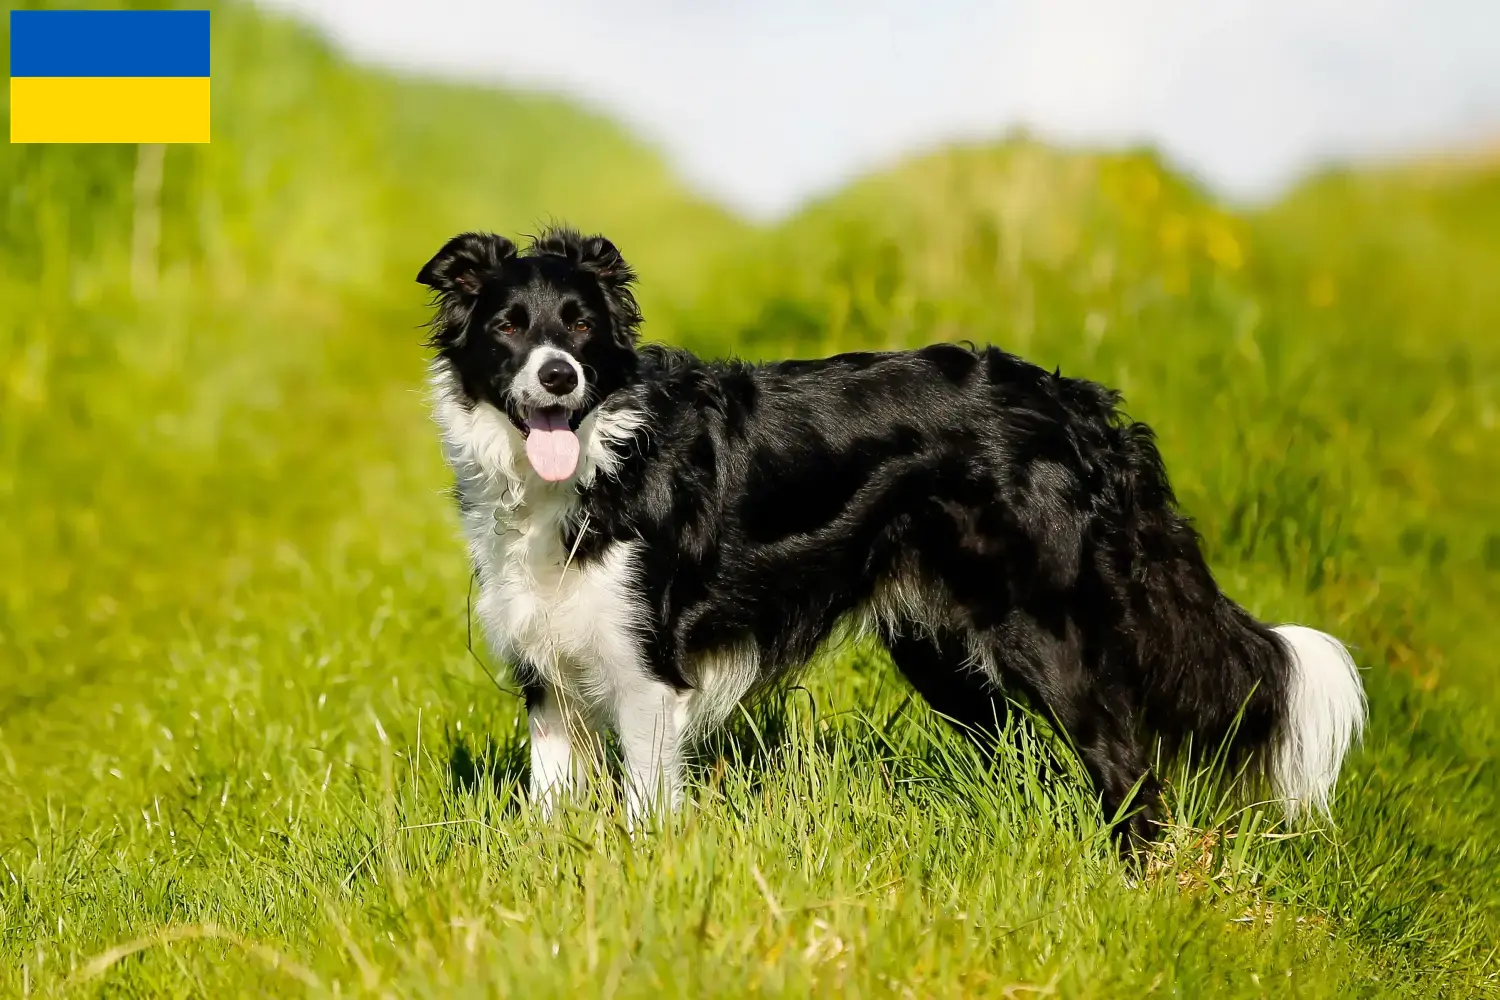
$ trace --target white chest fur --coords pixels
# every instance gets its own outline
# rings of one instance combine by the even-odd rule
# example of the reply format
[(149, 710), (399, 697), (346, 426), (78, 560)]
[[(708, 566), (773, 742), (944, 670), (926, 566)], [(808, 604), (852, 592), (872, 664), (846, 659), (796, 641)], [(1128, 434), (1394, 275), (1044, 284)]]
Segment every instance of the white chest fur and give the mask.
[(512, 527), (480, 524), (469, 527), (470, 548), (480, 572), (481, 584), (477, 612), (498, 652), (535, 670), (547, 682), (595, 702), (611, 698), (626, 673), (635, 674), (641, 670), (640, 639), (642, 615), (630, 580), (636, 555), (633, 545), (619, 543), (585, 565), (577, 564), (561, 544), (561, 520), (544, 508), (515, 520)]
[[(481, 583), (476, 613), (495, 652), (512, 664), (525, 664), (544, 681), (592, 707), (598, 720), (618, 719), (619, 707), (657, 685), (645, 663), (642, 640), (648, 616), (633, 580), (640, 542), (619, 543), (582, 565), (562, 542), (581, 526), (575, 486), (616, 471), (620, 444), (629, 440), (642, 425), (642, 415), (630, 410), (588, 415), (579, 427), (581, 461), (573, 481), (551, 484), (537, 477), (524, 457), (524, 440), (505, 414), (487, 404), (466, 402), (448, 365), (439, 359), (432, 368), (434, 414), (442, 432), (445, 453), (464, 501), (464, 533)], [(737, 646), (708, 653), (688, 666), (695, 689), (672, 696), (675, 725), (684, 734), (702, 735), (729, 714), (758, 678), (759, 662), (752, 646)]]
[(444, 449), (464, 502), (464, 531), (481, 586), (476, 611), (495, 651), (510, 661), (524, 663), (549, 683), (596, 703), (609, 700), (643, 671), (640, 636), (644, 613), (631, 582), (637, 554), (633, 543), (619, 543), (582, 565), (563, 544), (564, 535), (589, 530), (577, 509), (577, 487), (612, 471), (618, 459), (614, 444), (632, 436), (641, 418), (630, 411), (588, 415), (579, 427), (581, 462), (573, 480), (552, 484), (535, 475), (524, 458), (522, 435), (502, 412), (485, 403), (466, 405), (446, 364), (439, 360), (433, 367), (434, 413), (443, 435)]

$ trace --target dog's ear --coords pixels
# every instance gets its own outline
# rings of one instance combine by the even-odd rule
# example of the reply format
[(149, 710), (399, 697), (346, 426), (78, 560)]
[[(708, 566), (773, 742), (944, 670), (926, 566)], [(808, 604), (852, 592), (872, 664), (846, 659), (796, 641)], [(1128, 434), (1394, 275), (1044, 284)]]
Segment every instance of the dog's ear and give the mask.
[(435, 347), (451, 347), (463, 343), (473, 308), (486, 277), (498, 275), (507, 263), (517, 256), (517, 248), (509, 239), (489, 233), (464, 233), (450, 239), (418, 273), (417, 281), (435, 290), (437, 310), (430, 323), (431, 335), (429, 343)]
[(420, 271), (416, 280), (440, 293), (471, 297), (477, 295), (487, 274), (497, 274), (508, 260), (516, 257), (517, 249), (509, 239), (490, 233), (464, 233), (450, 239)]
[(626, 342), (634, 342), (642, 317), (632, 287), (636, 279), (635, 273), (612, 242), (601, 235), (583, 236), (571, 229), (557, 228), (545, 233), (533, 243), (530, 252), (562, 256), (584, 271), (594, 276), (604, 293), (616, 332)]

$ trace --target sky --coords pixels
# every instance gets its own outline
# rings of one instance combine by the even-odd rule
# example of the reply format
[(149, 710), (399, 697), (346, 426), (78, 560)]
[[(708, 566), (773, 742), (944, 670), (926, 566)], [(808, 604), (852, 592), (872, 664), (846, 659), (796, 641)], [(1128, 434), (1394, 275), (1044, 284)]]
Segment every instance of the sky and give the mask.
[(1322, 163), (1396, 156), (1500, 142), (1500, 0), (786, 0), (265, 0), (314, 21), (358, 59), (450, 78), (537, 87), (569, 95), (612, 116), (661, 149), (686, 182), (753, 219), (774, 219), (862, 174), (946, 141), (995, 138), (1019, 127), (1057, 141), (1092, 146), (1155, 145), (1173, 162), (1234, 201), (1265, 200)]

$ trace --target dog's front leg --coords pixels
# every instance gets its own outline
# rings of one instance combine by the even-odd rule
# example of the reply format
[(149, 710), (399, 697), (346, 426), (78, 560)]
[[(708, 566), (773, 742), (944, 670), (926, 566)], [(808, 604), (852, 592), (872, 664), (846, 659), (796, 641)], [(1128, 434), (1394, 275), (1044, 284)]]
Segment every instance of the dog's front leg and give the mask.
[(616, 694), (616, 728), (623, 757), (627, 815), (633, 829), (659, 811), (675, 809), (682, 799), (683, 761), (684, 697), (673, 686), (651, 678), (635, 678)]
[(546, 815), (550, 815), (561, 801), (586, 786), (589, 773), (594, 764), (595, 741), (587, 719), (578, 703), (556, 687), (539, 682), (526, 686), (530, 756), (530, 801)]

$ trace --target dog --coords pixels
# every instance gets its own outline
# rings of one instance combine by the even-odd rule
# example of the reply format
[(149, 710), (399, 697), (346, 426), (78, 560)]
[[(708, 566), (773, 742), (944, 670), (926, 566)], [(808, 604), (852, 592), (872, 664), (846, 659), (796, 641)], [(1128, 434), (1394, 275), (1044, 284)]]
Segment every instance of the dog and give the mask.
[(1291, 819), (1327, 811), (1343, 757), (1363, 729), (1367, 703), (1356, 667), (1342, 643), (1308, 627), (1263, 625), (1219, 590), (1172, 491), (1151, 430), (1122, 416), (1118, 392), (1037, 367), (999, 349), (950, 345), (759, 364), (703, 360), (683, 350), (641, 342), (633, 271), (610, 240), (554, 227), (522, 248), (500, 235), (467, 232), (446, 243), (417, 275), (433, 294), (431, 383), (433, 404), (478, 585), (476, 612), (496, 653), (511, 664), (527, 699), (531, 798), (546, 811), (588, 779), (599, 734), (613, 730), (621, 755), (627, 814), (635, 823), (682, 800), (684, 749), (808, 659), (843, 624), (880, 637), (899, 671), (939, 714), (974, 732), (994, 731), (1017, 695), (1056, 721), (1080, 756), (1106, 816), (1134, 841), (1152, 838), (1160, 790), (1148, 760), (1151, 743), (1221, 751), (1266, 775)]

